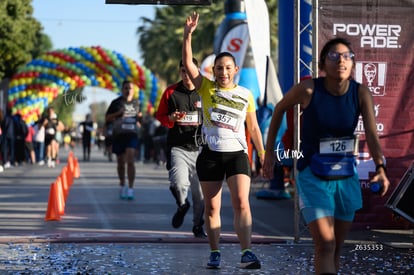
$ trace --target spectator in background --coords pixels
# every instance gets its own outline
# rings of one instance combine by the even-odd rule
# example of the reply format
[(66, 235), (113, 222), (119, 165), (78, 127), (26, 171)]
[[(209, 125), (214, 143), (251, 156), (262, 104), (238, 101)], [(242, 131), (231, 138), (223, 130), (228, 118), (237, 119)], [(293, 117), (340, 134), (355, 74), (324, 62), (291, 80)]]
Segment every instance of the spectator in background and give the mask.
[(22, 164), (26, 161), (25, 142), (26, 137), (28, 133), (28, 126), (27, 126), (25, 121), (23, 121), (21, 116), (19, 113), (13, 116), (13, 117), (15, 132), (15, 165)]
[(3, 119), (1, 126), (3, 139), (2, 140), (3, 165), (5, 169), (10, 167), (15, 164), (15, 129), (14, 122), (11, 110), (12, 109), (8, 108), (6, 110), (6, 114)]
[[(3, 137), (2, 132), (2, 127), (1, 127), (3, 119), (3, 111), (0, 107), (0, 153), (2, 152), (2, 141)], [(2, 159), (2, 154), (0, 154), (0, 161), (1, 161), (0, 168), (0, 173), (4, 171), (4, 170), (1, 159)]]
[(65, 127), (62, 121), (57, 119), (56, 118), (58, 127), (57, 128), (55, 139), (56, 142), (54, 142), (55, 149), (56, 155), (55, 160), (56, 164), (59, 164), (60, 161), (59, 156), (61, 146), (63, 143), (63, 134)]
[(69, 127), (65, 126), (65, 128), (63, 132), (63, 143), (65, 151), (67, 151), (71, 148), (73, 149), (71, 142), (71, 140), (72, 142), (70, 133), (71, 129)]
[(168, 128), (163, 125), (157, 120), (155, 120), (154, 123), (156, 127), (154, 133), (153, 139), (154, 149), (154, 160), (158, 167), (159, 167), (163, 166), (166, 162), (167, 142), (167, 136)]
[(35, 130), (33, 126), (29, 124), (28, 128), (28, 132), (25, 139), (25, 159), (32, 164), (34, 164), (36, 163), (36, 159), (35, 155), (33, 139), (35, 134)]
[(106, 121), (105, 124), (104, 128), (105, 144), (105, 154), (107, 155), (108, 159), (108, 161), (112, 162), (112, 154), (113, 134), (113, 122)]
[(146, 115), (143, 117), (143, 121), (142, 128), (143, 126), (143, 131), (144, 155), (144, 161), (146, 162), (150, 162), (154, 161), (154, 143), (153, 139), (155, 132), (156, 127), (156, 123), (157, 123), (152, 113), (148, 110)]
[(79, 126), (82, 136), (83, 157), (84, 162), (85, 161), (89, 161), (90, 159), (91, 147), (92, 133), (94, 129), (93, 124), (93, 122), (90, 114), (86, 114), (85, 121), (81, 122)]
[(43, 117), (41, 117), (35, 124), (34, 128), (35, 132), (34, 139), (34, 145), (36, 160), (37, 164), (41, 166), (45, 164), (44, 160), (45, 158), (45, 127), (47, 123), (47, 120)]
[(48, 167), (53, 168), (55, 167), (58, 154), (59, 146), (58, 142), (56, 139), (56, 135), (58, 131), (63, 131), (64, 127), (63, 123), (59, 120), (54, 108), (50, 107), (47, 110), (46, 122), (45, 131), (45, 142), (47, 162)]

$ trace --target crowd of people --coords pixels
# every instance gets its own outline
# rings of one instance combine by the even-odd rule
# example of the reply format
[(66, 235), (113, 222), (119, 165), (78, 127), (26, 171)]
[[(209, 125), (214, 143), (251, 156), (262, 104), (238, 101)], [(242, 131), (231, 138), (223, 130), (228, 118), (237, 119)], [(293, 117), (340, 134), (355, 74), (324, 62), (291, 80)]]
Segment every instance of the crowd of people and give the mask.
[[(220, 238), (221, 224), (220, 211), (224, 181), (229, 188), (233, 210), (233, 225), (240, 243), (241, 256), (240, 267), (247, 269), (261, 269), (261, 262), (253, 252), (251, 241), (252, 221), (249, 199), (252, 169), (248, 154), (248, 143), (252, 142), (255, 148), (256, 163), (267, 179), (273, 180), (278, 176), (282, 184), (286, 173), (282, 168), (292, 166), (279, 161), (277, 143), (282, 142), (280, 129), (286, 114), (297, 104), (302, 108), (301, 153), (297, 163), (298, 174), (295, 182), (300, 202), (301, 214), (309, 227), (315, 246), (314, 266), (316, 274), (336, 274), (339, 270), (341, 248), (354, 219), (355, 212), (362, 207), (362, 197), (356, 165), (356, 145), (354, 133), (360, 114), (363, 118), (366, 139), (372, 158), (376, 165), (376, 172), (371, 181), (379, 181), (383, 183), (382, 196), (387, 192), (389, 186), (383, 154), (376, 131), (372, 97), (368, 88), (352, 79), (351, 73), (355, 65), (355, 55), (348, 40), (340, 38), (332, 39), (325, 44), (320, 53), (319, 68), (324, 76), (304, 80), (291, 88), (274, 108), (265, 141), (257, 119), (256, 104), (252, 94), (248, 89), (235, 83), (234, 78), (240, 70), (233, 55), (227, 51), (216, 55), (213, 67), (214, 81), (202, 75), (192, 52), (192, 34), (198, 26), (199, 14), (193, 12), (186, 20), (183, 33), (182, 58), (178, 67), (181, 80), (165, 89), (156, 113), (143, 115), (138, 101), (134, 99), (135, 84), (128, 80), (123, 81), (121, 95), (112, 101), (105, 115), (105, 126), (99, 135), (104, 136), (105, 152), (109, 161), (116, 155), (116, 173), (118, 177), (121, 199), (133, 200), (136, 170), (135, 161), (153, 161), (167, 166), (170, 184), (169, 188), (176, 204), (176, 211), (172, 218), (172, 227), (179, 228), (183, 223), (186, 214), (193, 203), (193, 232), (195, 237), (208, 239), (210, 253), (206, 267), (213, 269), (220, 268), (221, 262)], [(52, 107), (48, 108), (44, 115), (32, 126), (27, 126), (18, 114), (13, 116), (10, 109), (0, 114), (1, 128), (2, 169), (24, 162), (55, 167), (65, 127)], [(90, 160), (92, 134), (97, 131), (91, 118), (89, 114), (80, 125), (84, 161)], [(332, 162), (342, 163), (341, 170), (332, 171)], [(338, 142), (342, 144), (334, 148), (325, 144)], [(289, 199), (288, 193), (281, 193), (282, 198)], [(247, 132), (252, 140), (245, 140)]]
[(49, 107), (41, 117), (41, 118), (32, 125), (28, 125), (22, 119), (19, 113), (12, 115), (11, 109), (7, 108), (5, 113), (0, 112), (0, 117), (1, 129), (0, 136), (1, 162), (0, 171), (27, 163), (32, 164), (43, 165), (47, 164), (47, 166), (53, 168), (58, 160), (59, 151), (62, 138), (62, 134), (64, 126), (61, 120), (59, 120), (55, 111), (52, 107)]
[[(59, 152), (62, 148), (66, 151), (73, 149), (77, 146), (82, 147), (83, 157), (83, 161), (90, 161), (91, 157), (91, 150), (95, 147), (108, 157), (108, 160), (112, 161), (112, 136), (106, 126), (98, 127), (97, 123), (93, 120), (91, 114), (87, 114), (84, 120), (71, 126), (64, 125), (62, 121), (58, 119), (58, 115), (53, 107), (48, 107), (38, 120), (31, 124), (26, 124), (22, 119), (19, 113), (12, 115), (11, 109), (0, 110), (0, 172), (20, 165), (31, 164), (53, 168), (59, 163)], [(165, 147), (166, 127), (162, 126), (159, 121), (154, 118), (154, 115), (149, 113), (142, 118), (142, 127), (138, 130), (139, 144), (135, 153), (135, 160), (141, 162), (153, 162), (160, 166), (166, 163), (166, 151)]]

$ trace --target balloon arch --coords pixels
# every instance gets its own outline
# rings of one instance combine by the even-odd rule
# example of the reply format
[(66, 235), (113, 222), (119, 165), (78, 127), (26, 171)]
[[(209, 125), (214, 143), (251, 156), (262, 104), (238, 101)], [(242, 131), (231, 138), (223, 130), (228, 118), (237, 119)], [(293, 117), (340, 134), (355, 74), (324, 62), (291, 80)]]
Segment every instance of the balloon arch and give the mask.
[(30, 124), (38, 120), (45, 109), (56, 97), (85, 86), (101, 87), (116, 92), (120, 92), (123, 79), (127, 79), (136, 84), (135, 98), (139, 100), (144, 109), (154, 106), (158, 97), (158, 80), (147, 68), (141, 67), (133, 60), (119, 53), (97, 46), (90, 47), (72, 47), (48, 52), (31, 61), (18, 71), (11, 79), (8, 94), (8, 107), (12, 109), (13, 114), (19, 113), (25, 122)]

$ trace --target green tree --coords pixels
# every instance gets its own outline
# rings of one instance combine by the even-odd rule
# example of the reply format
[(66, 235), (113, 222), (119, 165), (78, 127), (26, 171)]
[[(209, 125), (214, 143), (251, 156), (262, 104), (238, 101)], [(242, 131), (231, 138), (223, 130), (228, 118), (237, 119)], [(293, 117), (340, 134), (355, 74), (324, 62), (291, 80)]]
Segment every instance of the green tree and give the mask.
[[(84, 97), (82, 95), (83, 91), (83, 87), (65, 92), (65, 94), (60, 95), (53, 100), (47, 107), (53, 107), (58, 115), (59, 118), (65, 126), (71, 126), (73, 122), (73, 113), (75, 109), (76, 103), (80, 103)], [(47, 108), (45, 111), (46, 112)]]
[(105, 123), (105, 115), (107, 110), (109, 106), (108, 106), (107, 102), (103, 101), (99, 102), (93, 103), (89, 105), (90, 112), (92, 115), (93, 120), (97, 123), (99, 128), (100, 128), (104, 127)]
[(0, 5), (0, 79), (5, 78), (11, 78), (16, 73), (20, 66), (24, 65), (43, 51), (49, 50), (51, 47), (50, 39), (42, 33), (42, 26), (33, 16), (33, 8), (30, 0), (1, 0)]
[(36, 33), (35, 48), (31, 51), (32, 59), (38, 58), (41, 55), (49, 51), (53, 48), (53, 45), (51, 40), (49, 36), (41, 32)]
[[(187, 16), (194, 10), (200, 13), (201, 20), (198, 28), (203, 31), (195, 32), (193, 36), (193, 51), (194, 57), (200, 61), (213, 52), (213, 46), (214, 36), (218, 27), (225, 17), (224, 10), (224, 1), (213, 1), (212, 6), (169, 6), (157, 8), (154, 19), (150, 19), (145, 17), (141, 17), (142, 25), (136, 30), (139, 37), (138, 47), (142, 55), (144, 62), (144, 66), (148, 68), (160, 78), (168, 83), (172, 83), (179, 79), (177, 66), (181, 57), (182, 33), (184, 23)], [(268, 6), (270, 19), (271, 46), (275, 50), (277, 46), (277, 0), (270, 0), (266, 2)], [(276, 58), (276, 54), (272, 54), (273, 58)]]
[(278, 1), (276, 0), (267, 0), (266, 3), (268, 7), (269, 18), (270, 24), (270, 29), (271, 55), (273, 59), (275, 65), (277, 64), (276, 59), (277, 59), (278, 51), (277, 52), (278, 46)]

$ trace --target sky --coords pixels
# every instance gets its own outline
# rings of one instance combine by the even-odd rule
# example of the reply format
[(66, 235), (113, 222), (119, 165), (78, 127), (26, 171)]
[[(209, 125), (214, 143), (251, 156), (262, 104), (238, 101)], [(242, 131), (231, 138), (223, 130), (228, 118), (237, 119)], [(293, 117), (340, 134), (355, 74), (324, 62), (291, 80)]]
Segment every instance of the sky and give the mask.
[[(34, 11), (33, 16), (43, 25), (43, 32), (49, 36), (53, 45), (53, 50), (62, 49), (72, 47), (81, 47), (100, 46), (107, 49), (115, 51), (135, 60), (139, 65), (142, 64), (141, 54), (138, 50), (138, 38), (136, 31), (141, 22), (140, 18), (143, 17), (154, 19), (155, 5), (133, 5), (105, 4), (105, 0), (32, 0), (32, 4)], [(91, 110), (87, 107), (93, 102), (108, 101), (112, 100), (116, 95), (103, 89), (94, 87), (94, 88), (89, 87), (84, 90), (84, 96), (86, 96), (86, 100), (76, 106), (74, 120), (84, 119), (86, 114)]]
[(153, 20), (156, 6), (150, 5), (135, 5), (105, 4), (105, 0), (33, 0), (34, 16), (42, 25), (44, 29), (43, 32), (51, 38), (54, 49), (61, 49), (70, 47), (91, 46), (100, 46), (107, 49), (114, 50), (135, 60), (140, 64), (142, 63), (138, 49), (138, 38), (136, 31), (141, 22), (140, 17), (146, 17)]

